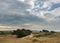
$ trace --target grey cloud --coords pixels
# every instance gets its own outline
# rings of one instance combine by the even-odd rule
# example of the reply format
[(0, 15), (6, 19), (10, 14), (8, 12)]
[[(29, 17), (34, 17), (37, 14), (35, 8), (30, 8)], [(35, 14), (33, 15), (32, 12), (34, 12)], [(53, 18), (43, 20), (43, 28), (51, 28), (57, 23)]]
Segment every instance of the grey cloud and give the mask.
[(32, 6), (28, 4), (20, 1), (20, 2), (16, 0), (0, 0), (0, 24), (13, 25), (20, 25), (24, 23), (30, 23), (28, 22), (39, 23), (41, 22), (42, 23), (46, 23), (46, 20), (40, 17), (40, 18), (34, 15), (30, 14), (31, 13), (25, 10), (32, 8), (30, 7)]
[(56, 16), (56, 18), (60, 18), (60, 14), (59, 16)]
[(16, 0), (0, 0), (0, 13), (3, 13), (3, 11), (5, 15), (7, 12), (7, 14), (11, 13), (9, 14), (13, 13), (11, 14), (15, 13), (13, 14), (19, 14), (24, 12), (25, 11), (27, 10), (25, 9), (30, 9), (32, 7), (30, 5), (22, 2), (20, 2)]
[(7, 14), (3, 15), (5, 14), (0, 14), (0, 24), (3, 24), (10, 25), (8, 24), (13, 25), (20, 25), (26, 23), (31, 23), (29, 22), (33, 23), (31, 22), (35, 23), (39, 23), (38, 22), (42, 23), (46, 22), (46, 20), (41, 18), (39, 18), (36, 16), (28, 15), (24, 17), (25, 16), (17, 15), (5, 15)]
[(53, 16), (54, 18), (54, 15), (49, 13), (45, 13), (44, 16), (52, 18)]

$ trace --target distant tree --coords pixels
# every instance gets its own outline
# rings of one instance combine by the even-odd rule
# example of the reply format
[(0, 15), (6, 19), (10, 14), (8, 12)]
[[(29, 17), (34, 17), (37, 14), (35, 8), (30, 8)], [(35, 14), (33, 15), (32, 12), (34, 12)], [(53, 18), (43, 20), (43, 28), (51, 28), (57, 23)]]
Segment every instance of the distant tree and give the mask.
[(0, 35), (4, 35), (6, 34), (2, 31), (0, 31)]
[(12, 35), (15, 35), (16, 34), (16, 30), (13, 30)]
[(40, 32), (42, 32), (41, 30)]
[(51, 31), (51, 33), (55, 33), (55, 31)]
[(42, 32), (50, 32), (47, 30), (42, 30)]

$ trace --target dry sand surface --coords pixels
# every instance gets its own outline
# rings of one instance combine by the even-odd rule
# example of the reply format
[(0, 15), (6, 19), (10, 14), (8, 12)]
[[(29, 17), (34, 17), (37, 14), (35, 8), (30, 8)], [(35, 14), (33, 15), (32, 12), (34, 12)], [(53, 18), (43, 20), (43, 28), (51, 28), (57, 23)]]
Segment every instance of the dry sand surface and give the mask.
[(56, 34), (58, 35), (47, 37), (40, 37), (38, 38), (29, 36), (22, 38), (16, 38), (15, 36), (9, 35), (0, 35), (0, 43), (60, 43), (60, 34)]

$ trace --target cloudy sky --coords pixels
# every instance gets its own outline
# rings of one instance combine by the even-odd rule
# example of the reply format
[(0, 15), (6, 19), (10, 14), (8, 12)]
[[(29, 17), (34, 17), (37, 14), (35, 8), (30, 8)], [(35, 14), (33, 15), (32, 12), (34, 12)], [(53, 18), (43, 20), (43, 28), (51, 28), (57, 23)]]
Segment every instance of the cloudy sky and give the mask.
[(3, 27), (8, 26), (12, 27), (10, 26), (18, 26), (30, 29), (43, 29), (56, 30), (60, 30), (60, 0), (0, 0), (0, 28)]

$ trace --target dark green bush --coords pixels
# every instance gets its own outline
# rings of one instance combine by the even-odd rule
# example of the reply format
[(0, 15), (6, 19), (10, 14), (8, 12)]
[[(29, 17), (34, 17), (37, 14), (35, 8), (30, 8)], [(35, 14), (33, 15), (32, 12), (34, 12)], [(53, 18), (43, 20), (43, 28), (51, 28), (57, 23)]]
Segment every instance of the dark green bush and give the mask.
[(50, 32), (47, 30), (42, 30), (42, 32)]
[(55, 31), (51, 31), (51, 33), (55, 33)]
[(18, 30), (14, 30), (12, 33), (14, 36), (15, 34), (17, 38), (20, 38), (31, 34), (32, 31), (23, 29), (19, 30), (21, 29), (16, 29)]
[(0, 31), (0, 35), (5, 35), (13, 33), (10, 31)]

